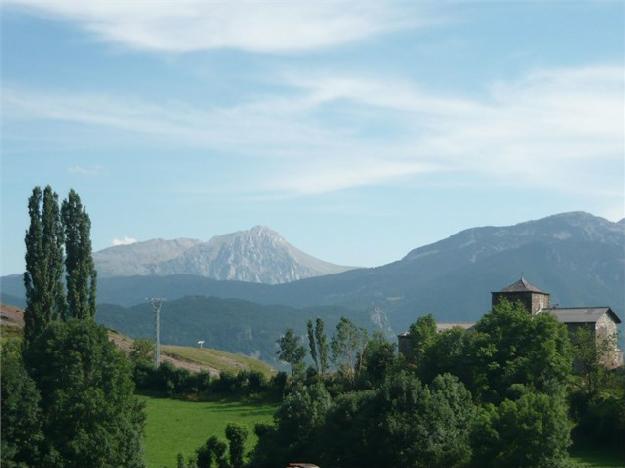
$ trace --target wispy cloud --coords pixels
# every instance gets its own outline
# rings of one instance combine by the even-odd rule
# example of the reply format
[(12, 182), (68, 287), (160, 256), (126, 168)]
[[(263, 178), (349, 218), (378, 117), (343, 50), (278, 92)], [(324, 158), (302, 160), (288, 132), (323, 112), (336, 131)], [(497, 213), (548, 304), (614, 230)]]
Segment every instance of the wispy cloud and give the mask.
[(67, 171), (72, 174), (85, 175), (89, 176), (101, 174), (103, 167), (99, 165), (91, 166), (78, 165), (74, 165), (67, 168)]
[(11, 88), (2, 92), (5, 118), (41, 118), (114, 128), (121, 131), (149, 135), (150, 139), (217, 150), (221, 153), (259, 159), (256, 191), (273, 194), (314, 194), (366, 185), (378, 185), (405, 179), (415, 175), (455, 173), (481, 177), (498, 184), (545, 188), (581, 194), (601, 194), (623, 200), (622, 178), (613, 175), (622, 169), (625, 148), (623, 111), (624, 85), (621, 67), (605, 65), (575, 68), (535, 70), (513, 81), (492, 83), (481, 98), (434, 93), (414, 83), (379, 77), (367, 77), (327, 73), (304, 77), (289, 75), (281, 82), (290, 92), (228, 107), (200, 108), (183, 103), (153, 104), (118, 96), (53, 93)]
[(137, 242), (137, 238), (126, 236), (124, 236), (120, 238), (114, 238), (112, 241), (112, 245), (114, 246), (129, 245)]
[(161, 1), (147, 0), (119, 1), (95, 0), (85, 1), (63, 0), (6, 0), (5, 5), (22, 8), (37, 14), (57, 17), (75, 22), (100, 39), (117, 43), (136, 49), (172, 52), (186, 52), (219, 48), (231, 48), (257, 52), (283, 52), (315, 49), (364, 39), (371, 36), (408, 27), (416, 27), (433, 21), (432, 16), (424, 12), (424, 5), (418, 8), (411, 4), (378, 0), (349, 0), (310, 2), (295, 2), (279, 1), (263, 2), (251, 0), (219, 2), (196, 0)]

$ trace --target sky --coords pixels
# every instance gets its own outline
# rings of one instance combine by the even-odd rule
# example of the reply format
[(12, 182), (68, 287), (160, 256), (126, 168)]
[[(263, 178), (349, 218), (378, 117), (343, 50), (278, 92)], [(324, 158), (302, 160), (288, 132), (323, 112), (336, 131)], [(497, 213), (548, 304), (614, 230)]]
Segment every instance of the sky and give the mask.
[(94, 250), (141, 239), (187, 237), (203, 239), (260, 225), (272, 227), (300, 249), (325, 260), (344, 265), (375, 266), (399, 259), (412, 249), (475, 226), (512, 224), (561, 212), (582, 210), (615, 221), (625, 217), (624, 106), (625, 3), (621, 2), (409, 2), (367, 1), (277, 2), (141, 1), (3, 0), (1, 10), (1, 245), (0, 274), (22, 273), (28, 197), (34, 186), (50, 184), (62, 199), (72, 187), (78, 191), (91, 218)]

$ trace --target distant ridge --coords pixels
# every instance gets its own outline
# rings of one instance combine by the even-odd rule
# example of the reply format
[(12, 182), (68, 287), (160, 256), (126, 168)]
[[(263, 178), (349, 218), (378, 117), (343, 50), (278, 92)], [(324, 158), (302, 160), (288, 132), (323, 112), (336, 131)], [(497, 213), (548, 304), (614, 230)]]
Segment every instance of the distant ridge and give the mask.
[[(98, 302), (128, 306), (140, 303), (148, 296), (161, 295), (171, 300), (194, 295), (241, 299), (265, 305), (280, 304), (299, 308), (312, 306), (335, 305), (351, 311), (368, 311), (368, 316), (384, 316), (395, 331), (405, 330), (420, 314), (431, 313), (441, 321), (456, 322), (475, 321), (490, 308), (490, 291), (496, 291), (523, 275), (552, 296), (552, 302), (567, 306), (609, 305), (621, 316), (625, 316), (625, 226), (582, 212), (572, 212), (555, 215), (510, 226), (470, 228), (431, 244), (412, 250), (401, 260), (375, 268), (357, 269), (338, 274), (320, 276), (274, 285), (229, 280), (225, 281), (196, 275), (141, 276), (100, 278), (98, 282)], [(0, 278), (2, 293), (23, 298), (23, 279), (18, 275)]]
[(256, 226), (248, 230), (225, 235), (216, 236), (205, 242), (195, 239), (177, 239), (169, 240), (157, 239), (104, 249), (93, 254), (96, 267), (101, 277), (119, 276), (188, 274), (223, 280), (234, 280), (272, 284), (284, 283), (310, 277), (344, 272), (352, 268), (332, 264), (313, 257), (294, 247), (278, 233), (264, 226)]

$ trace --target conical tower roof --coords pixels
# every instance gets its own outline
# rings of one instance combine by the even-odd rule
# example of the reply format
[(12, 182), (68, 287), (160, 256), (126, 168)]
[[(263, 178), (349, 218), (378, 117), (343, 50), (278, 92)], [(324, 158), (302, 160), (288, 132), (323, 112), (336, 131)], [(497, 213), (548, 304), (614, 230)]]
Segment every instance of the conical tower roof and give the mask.
[(523, 277), (520, 278), (520, 279), (502, 289), (500, 292), (531, 292), (543, 294), (549, 294), (532, 284)]

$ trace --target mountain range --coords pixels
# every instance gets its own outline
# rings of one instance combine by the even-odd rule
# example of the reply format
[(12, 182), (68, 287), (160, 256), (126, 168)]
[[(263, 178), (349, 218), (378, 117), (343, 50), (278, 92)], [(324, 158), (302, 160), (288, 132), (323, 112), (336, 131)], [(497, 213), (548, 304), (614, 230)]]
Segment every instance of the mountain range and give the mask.
[(107, 248), (94, 253), (94, 261), (100, 277), (144, 275), (174, 275), (178, 274), (197, 275), (222, 280), (235, 280), (271, 284), (283, 283), (310, 277), (344, 272), (352, 268), (332, 264), (318, 259), (301, 251), (292, 245), (278, 233), (264, 226), (256, 226), (248, 230), (213, 237), (206, 242), (195, 239), (181, 238), (169, 240), (155, 239)]
[[(98, 302), (126, 307), (141, 303), (149, 296), (163, 296), (172, 301), (189, 296), (232, 298), (262, 305), (281, 304), (302, 323), (314, 314), (315, 308), (330, 306), (337, 307), (341, 314), (362, 317), (370, 327), (380, 326), (386, 330), (402, 331), (420, 315), (431, 312), (439, 321), (474, 321), (490, 308), (490, 293), (516, 280), (522, 275), (551, 295), (552, 303), (564, 306), (591, 306), (608, 305), (625, 320), (625, 221), (616, 223), (582, 212), (569, 212), (505, 227), (482, 227), (465, 230), (440, 241), (414, 249), (398, 261), (375, 268), (363, 268), (275, 284), (245, 281), (219, 280), (197, 274), (165, 274), (165, 270), (159, 270), (158, 274), (101, 277), (98, 282)], [(0, 277), (3, 302), (9, 294), (14, 303), (24, 298), (21, 275)], [(198, 313), (190, 301), (185, 307), (175, 306), (185, 314)], [(277, 314), (274, 320), (284, 322), (285, 314)], [(196, 243), (184, 251), (193, 251), (202, 244)], [(263, 320), (273, 320), (271, 313), (266, 313)], [(238, 252), (243, 259), (247, 251), (242, 248)], [(187, 324), (188, 331), (192, 332), (193, 324)], [(178, 259), (178, 255), (163, 264)]]

